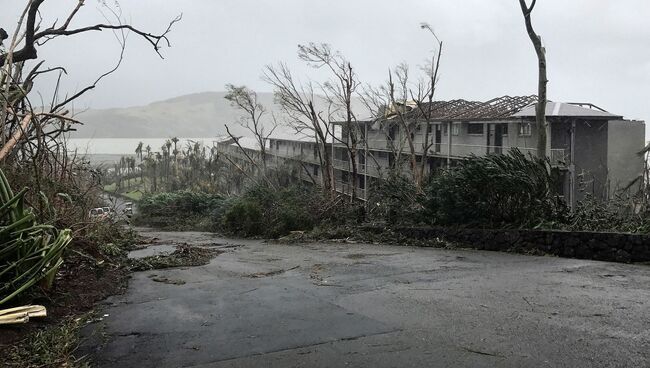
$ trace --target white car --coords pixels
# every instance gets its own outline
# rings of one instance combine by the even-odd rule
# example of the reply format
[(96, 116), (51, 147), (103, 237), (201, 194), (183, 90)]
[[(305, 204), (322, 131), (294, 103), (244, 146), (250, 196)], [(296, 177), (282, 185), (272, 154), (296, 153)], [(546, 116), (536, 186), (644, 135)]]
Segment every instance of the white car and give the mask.
[(97, 207), (99, 208), (94, 208), (90, 210), (89, 215), (90, 219), (95, 220), (102, 220), (108, 217), (108, 212), (103, 209), (105, 208), (103, 208)]

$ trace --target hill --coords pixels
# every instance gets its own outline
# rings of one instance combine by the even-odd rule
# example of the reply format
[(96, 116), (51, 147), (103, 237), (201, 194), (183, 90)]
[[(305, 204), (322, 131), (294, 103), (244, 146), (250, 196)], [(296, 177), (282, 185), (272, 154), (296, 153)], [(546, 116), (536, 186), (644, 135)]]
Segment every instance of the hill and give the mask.
[[(205, 92), (176, 97), (165, 101), (155, 102), (145, 106), (91, 110), (76, 115), (85, 125), (77, 127), (77, 131), (71, 134), (73, 138), (144, 138), (177, 137), (209, 137), (226, 135), (224, 124), (228, 124), (235, 135), (251, 135), (247, 131), (236, 123), (242, 113), (231, 106), (229, 101), (225, 100), (226, 92)], [(278, 106), (273, 103), (273, 93), (258, 93), (258, 100), (268, 111), (266, 118), (271, 119), (270, 111), (274, 112), (280, 122), (283, 115)], [(288, 137), (295, 136), (289, 127), (284, 126), (277, 128), (275, 136), (280, 137)]]

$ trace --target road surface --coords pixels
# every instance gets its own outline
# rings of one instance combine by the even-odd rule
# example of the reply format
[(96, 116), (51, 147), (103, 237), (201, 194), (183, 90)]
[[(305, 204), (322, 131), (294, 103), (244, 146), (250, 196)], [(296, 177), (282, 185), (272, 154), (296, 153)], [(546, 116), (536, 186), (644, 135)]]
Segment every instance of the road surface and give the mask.
[(85, 329), (88, 339), (81, 350), (92, 354), (99, 367), (512, 367), (650, 367), (650, 267), (547, 257), (537, 257), (491, 252), (352, 244), (285, 245), (223, 239), (202, 233), (169, 233), (145, 231), (144, 235), (159, 237), (161, 243), (183, 242), (217, 247), (226, 251), (206, 266), (135, 273), (126, 294), (108, 299), (102, 312), (109, 316)]

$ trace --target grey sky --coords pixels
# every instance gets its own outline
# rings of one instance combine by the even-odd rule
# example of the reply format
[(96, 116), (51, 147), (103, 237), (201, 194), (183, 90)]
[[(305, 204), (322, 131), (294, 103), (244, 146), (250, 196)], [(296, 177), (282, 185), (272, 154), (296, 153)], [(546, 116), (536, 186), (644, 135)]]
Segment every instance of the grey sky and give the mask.
[[(536, 59), (525, 29), (517, 0), (317, 0), (120, 0), (124, 15), (141, 28), (153, 31), (164, 29), (171, 18), (182, 11), (184, 18), (171, 35), (172, 48), (163, 50), (166, 60), (160, 60), (143, 40), (130, 37), (125, 61), (120, 70), (84, 99), (83, 104), (94, 108), (138, 105), (187, 93), (222, 90), (225, 83), (245, 84), (263, 92), (270, 88), (259, 79), (264, 64), (285, 60), (303, 79), (311, 72), (296, 57), (296, 44), (313, 41), (329, 43), (344, 53), (357, 69), (360, 79), (365, 83), (377, 84), (386, 79), (388, 68), (405, 61), (415, 69), (424, 62), (432, 48), (431, 35), (419, 28), (421, 21), (430, 23), (445, 43), (438, 99), (460, 98), (482, 100), (506, 94), (536, 94)], [(540, 0), (532, 18), (547, 47), (549, 74), (549, 98), (558, 101), (588, 101), (628, 118), (650, 119), (650, 29), (647, 20), (650, 16), (650, 2), (646, 0)], [(50, 65), (66, 65), (70, 74), (65, 86), (70, 90), (80, 87), (111, 66), (116, 58), (116, 43), (109, 33), (55, 40), (40, 52)], [(3, 11), (0, 15), (0, 26), (10, 29), (24, 0), (1, 0)], [(43, 12), (47, 22), (74, 5), (74, 0), (48, 0), (50, 13)], [(78, 26), (101, 19), (96, 1), (90, 0), (77, 21)]]

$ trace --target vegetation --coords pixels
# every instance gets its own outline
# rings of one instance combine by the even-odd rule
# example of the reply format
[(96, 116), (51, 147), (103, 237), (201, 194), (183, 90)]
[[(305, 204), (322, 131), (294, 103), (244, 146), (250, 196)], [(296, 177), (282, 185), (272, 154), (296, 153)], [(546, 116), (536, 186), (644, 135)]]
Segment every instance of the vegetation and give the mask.
[(155, 194), (148, 194), (143, 197), (138, 204), (138, 212), (135, 222), (141, 224), (149, 225), (172, 230), (192, 229), (209, 231), (215, 229), (211, 219), (211, 214), (215, 209), (220, 207), (224, 198), (220, 195), (185, 190), (176, 192), (166, 192)]
[(223, 252), (215, 249), (195, 247), (187, 245), (180, 245), (174, 252), (168, 255), (163, 255), (153, 256), (130, 260), (129, 268), (133, 271), (140, 271), (178, 267), (198, 266), (208, 264), (212, 258)]
[(252, 187), (242, 196), (229, 202), (229, 206), (216, 213), (215, 220), (225, 232), (245, 236), (262, 236), (274, 238), (287, 234), (292, 231), (311, 230), (319, 219), (320, 195), (310, 187), (299, 185), (295, 185), (279, 189), (275, 189), (263, 183)]
[(23, 189), (18, 194), (14, 194), (2, 170), (0, 172), (0, 306), (8, 302), (37, 283), (43, 280), (43, 285), (47, 288), (51, 287), (56, 273), (63, 261), (62, 257), (65, 249), (72, 240), (70, 229), (60, 231), (52, 226), (37, 223), (35, 215), (31, 209), (25, 206), (24, 199), (27, 189)]
[(458, 166), (445, 170), (432, 177), (425, 191), (424, 213), (431, 222), (444, 225), (469, 225), (493, 227), (534, 227), (546, 222), (557, 221), (564, 221), (567, 213), (567, 208), (559, 198), (555, 188), (559, 187), (557, 177), (546, 160), (526, 156), (516, 149), (504, 155), (490, 155), (483, 157), (475, 157), (459, 162)]
[(179, 146), (180, 138), (170, 138), (156, 152), (151, 146), (143, 147), (142, 141), (135, 149), (136, 157), (125, 156), (111, 168), (104, 171), (104, 178), (106, 182), (103, 188), (106, 192), (118, 194), (138, 201), (146, 194), (150, 194), (188, 190), (210, 193), (230, 192), (238, 180), (234, 177), (240, 174), (232, 172), (230, 163), (219, 160), (216, 147), (206, 147), (199, 142), (187, 141), (185, 147)]
[(74, 355), (79, 345), (79, 330), (91, 319), (91, 315), (87, 314), (79, 318), (68, 318), (60, 324), (51, 328), (38, 331), (23, 342), (10, 348), (7, 354), (3, 358), (3, 363), (5, 367), (75, 367), (79, 368), (90, 367), (88, 360), (84, 357), (78, 357)]
[[(74, 367), (86, 364), (74, 358), (79, 329), (86, 320), (74, 317), (91, 310), (95, 303), (118, 291), (126, 278), (125, 271), (119, 266), (125, 256), (123, 245), (132, 240), (130, 233), (109, 221), (98, 222), (89, 217), (89, 209), (103, 205), (101, 190), (101, 173), (67, 148), (67, 135), (79, 122), (73, 114), (75, 100), (97, 87), (102, 80), (114, 72), (122, 62), (127, 34), (131, 33), (144, 40), (158, 53), (168, 41), (167, 37), (176, 19), (160, 34), (143, 31), (123, 20), (118, 2), (99, 2), (104, 20), (101, 24), (81, 24), (86, 0), (75, 0), (69, 9), (57, 8), (55, 20), (48, 0), (23, 1), (21, 16), (9, 25), (9, 32), (0, 27), (0, 307), (37, 302), (47, 307), (48, 317), (44, 324), (32, 324), (4, 330), (0, 334), (0, 351), (3, 366), (30, 367), (61, 366)], [(68, 73), (63, 66), (51, 65), (40, 59), (39, 52), (44, 43), (55, 51), (59, 42), (98, 30), (110, 30), (122, 49), (118, 61), (89, 85), (81, 86), (73, 94), (60, 90)], [(39, 81), (47, 75), (56, 81), (53, 91), (36, 90), (35, 86), (53, 85)], [(14, 194), (9, 184), (16, 188), (26, 188)], [(38, 102), (29, 101), (32, 96), (37, 96)], [(22, 344), (11, 345), (21, 340)]]
[(390, 224), (413, 223), (417, 223), (422, 211), (421, 200), (422, 194), (417, 191), (415, 184), (413, 180), (404, 176), (391, 172), (387, 178), (380, 180), (371, 187), (368, 203), (370, 220), (385, 222)]

